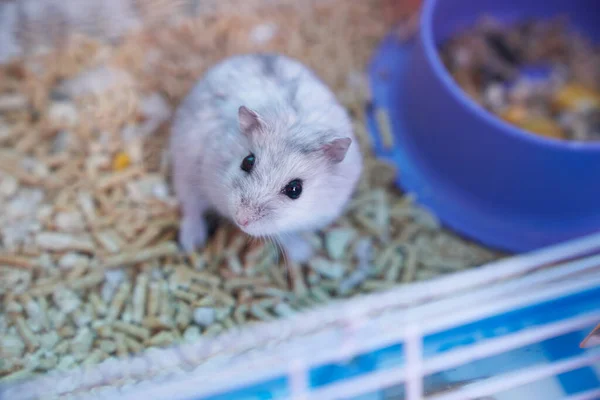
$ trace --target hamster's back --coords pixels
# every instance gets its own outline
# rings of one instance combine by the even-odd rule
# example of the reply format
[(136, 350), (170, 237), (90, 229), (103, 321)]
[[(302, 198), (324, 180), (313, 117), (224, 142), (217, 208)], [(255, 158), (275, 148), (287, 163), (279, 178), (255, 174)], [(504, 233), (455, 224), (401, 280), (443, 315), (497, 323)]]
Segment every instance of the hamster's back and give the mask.
[[(192, 89), (178, 109), (173, 123), (171, 141), (172, 150), (182, 158), (182, 162), (200, 151), (199, 146), (205, 151), (221, 152), (241, 145), (238, 130), (238, 110), (241, 105), (246, 105), (261, 114), (270, 115), (275, 109), (280, 113), (293, 114), (307, 123), (315, 123), (322, 127), (340, 128), (340, 124), (348, 124), (344, 109), (338, 106), (334, 95), (313, 72), (298, 61), (283, 55), (266, 53), (268, 54), (248, 54), (232, 56), (212, 66)], [(345, 131), (354, 138), (349, 125)]]

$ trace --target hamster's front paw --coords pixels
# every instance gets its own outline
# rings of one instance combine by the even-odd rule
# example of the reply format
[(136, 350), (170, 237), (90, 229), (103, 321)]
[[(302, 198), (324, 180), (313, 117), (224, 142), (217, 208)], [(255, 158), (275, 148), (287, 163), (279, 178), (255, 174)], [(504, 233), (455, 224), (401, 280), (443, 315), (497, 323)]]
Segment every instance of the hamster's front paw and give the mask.
[(196, 248), (203, 247), (207, 238), (207, 228), (205, 223), (202, 218), (194, 219), (196, 218), (183, 218), (179, 231), (178, 240), (180, 245), (186, 253), (192, 253)]
[(314, 254), (314, 250), (312, 246), (306, 239), (299, 235), (293, 234), (295, 235), (287, 235), (280, 238), (280, 241), (283, 246), (284, 250), (289, 258), (296, 263), (303, 264), (307, 262)]

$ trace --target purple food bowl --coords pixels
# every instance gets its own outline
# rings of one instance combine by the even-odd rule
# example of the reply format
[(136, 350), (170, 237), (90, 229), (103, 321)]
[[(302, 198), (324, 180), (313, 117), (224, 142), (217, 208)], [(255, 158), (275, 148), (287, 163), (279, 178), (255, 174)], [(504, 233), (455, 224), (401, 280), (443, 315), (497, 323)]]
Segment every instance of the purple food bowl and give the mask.
[(512, 252), (529, 251), (600, 230), (600, 143), (561, 141), (532, 134), (501, 120), (469, 98), (452, 78), (438, 54), (440, 44), (457, 32), (475, 24), (484, 13), (505, 22), (528, 18), (548, 18), (563, 14), (569, 15), (573, 28), (595, 41), (600, 42), (600, 14), (595, 0), (480, 0), (426, 0), (423, 5), (419, 33), (410, 43), (400, 42), (393, 34), (383, 41), (371, 64), (369, 73), (374, 107), (387, 110), (395, 144), (390, 150), (382, 146), (381, 133), (371, 110), (367, 123), (373, 135), (377, 155), (398, 164), (400, 172), (397, 183), (406, 191), (414, 193), (420, 203), (430, 209), (449, 227), (488, 246)]

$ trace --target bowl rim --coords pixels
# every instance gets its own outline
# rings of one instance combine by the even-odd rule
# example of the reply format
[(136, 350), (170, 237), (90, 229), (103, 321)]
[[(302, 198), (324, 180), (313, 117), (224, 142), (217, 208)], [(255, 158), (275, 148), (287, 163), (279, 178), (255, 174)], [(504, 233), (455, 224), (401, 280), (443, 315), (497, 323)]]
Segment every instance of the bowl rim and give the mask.
[(564, 150), (583, 153), (595, 153), (600, 152), (600, 141), (594, 142), (587, 142), (552, 138), (529, 132), (501, 119), (500, 117), (484, 108), (466, 94), (462, 88), (458, 85), (442, 61), (433, 37), (433, 15), (440, 0), (425, 0), (421, 12), (420, 20), (419, 39), (424, 47), (425, 57), (432, 67), (435, 75), (441, 80), (442, 84), (450, 93), (452, 97), (472, 113), (483, 119), (488, 124), (497, 130), (500, 130), (513, 137), (551, 150)]

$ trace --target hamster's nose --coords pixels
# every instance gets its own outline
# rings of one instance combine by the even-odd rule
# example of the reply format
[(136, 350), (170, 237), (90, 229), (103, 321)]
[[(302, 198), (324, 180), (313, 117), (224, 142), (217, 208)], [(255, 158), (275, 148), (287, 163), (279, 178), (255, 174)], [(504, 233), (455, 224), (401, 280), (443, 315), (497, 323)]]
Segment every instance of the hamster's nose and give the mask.
[(236, 221), (240, 226), (245, 227), (250, 223), (249, 219), (245, 217), (238, 217), (236, 220)]

